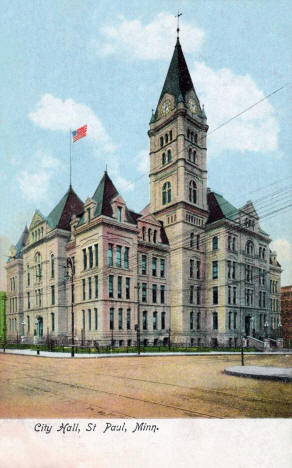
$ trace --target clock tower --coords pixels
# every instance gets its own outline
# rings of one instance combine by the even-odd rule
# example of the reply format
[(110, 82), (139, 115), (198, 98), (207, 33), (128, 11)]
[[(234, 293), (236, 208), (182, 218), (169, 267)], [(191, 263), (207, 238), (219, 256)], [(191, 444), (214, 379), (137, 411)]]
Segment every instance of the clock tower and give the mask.
[(208, 128), (205, 112), (199, 101), (180, 44), (178, 37), (173, 55), (156, 110), (152, 115), (148, 134), (150, 139), (150, 211), (163, 223), (170, 245), (170, 263), (171, 330), (184, 341), (184, 335), (189, 336), (191, 311), (197, 312), (204, 308), (204, 295), (203, 285), (205, 258), (205, 249), (203, 241), (204, 226), (208, 216), (207, 203), (206, 137)]

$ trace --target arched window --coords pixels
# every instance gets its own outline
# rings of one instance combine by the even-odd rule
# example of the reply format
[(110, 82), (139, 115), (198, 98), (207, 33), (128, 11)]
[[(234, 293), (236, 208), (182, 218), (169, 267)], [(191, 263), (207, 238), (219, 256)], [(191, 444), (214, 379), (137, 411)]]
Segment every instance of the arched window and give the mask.
[(166, 163), (166, 155), (164, 152), (162, 155), (162, 165), (165, 165)]
[(170, 149), (167, 151), (167, 158), (168, 162), (171, 162), (172, 160), (172, 153)]
[(148, 230), (148, 241), (151, 242), (151, 234), (152, 232), (150, 228)]
[(196, 134), (194, 134), (194, 141), (197, 145), (198, 138), (198, 135)]
[(192, 148), (189, 148), (189, 157), (188, 155), (190, 162), (192, 158)]
[(236, 239), (237, 238), (233, 237), (232, 242), (232, 250), (235, 251), (236, 249), (236, 243), (235, 245), (236, 241)]
[(43, 227), (41, 227), (41, 237), (43, 237)]
[(156, 243), (157, 241), (157, 232), (158, 231), (154, 230), (153, 235), (153, 242)]
[(34, 232), (32, 232), (32, 240), (34, 243)]
[(144, 225), (142, 228), (142, 239), (145, 240), (145, 235), (146, 229)]
[(194, 246), (194, 234), (192, 231), (190, 234), (190, 248), (193, 248)]
[(261, 258), (262, 254), (262, 247), (259, 247), (259, 258)]
[(213, 250), (217, 250), (218, 248), (218, 238), (216, 235), (214, 238), (213, 236), (212, 243), (212, 248)]
[(253, 244), (251, 240), (249, 240), (248, 242), (247, 240), (246, 247), (246, 253), (249, 255), (253, 255), (254, 249), (254, 248)]
[(197, 201), (197, 186), (195, 182), (196, 181), (191, 180), (189, 184), (189, 201), (193, 203), (196, 203)]
[(265, 259), (265, 248), (263, 248), (262, 251), (262, 258)]
[(169, 182), (164, 183), (164, 184), (162, 188), (162, 204), (165, 205), (167, 203), (171, 202), (171, 183)]
[(193, 143), (194, 139), (194, 132), (191, 132), (191, 140)]
[(188, 129), (187, 132), (187, 139), (190, 139), (190, 129)]
[(170, 130), (169, 136), (170, 142), (172, 139), (172, 130)]
[(162, 147), (164, 145), (164, 141), (163, 137), (160, 137), (160, 146)]
[(196, 159), (196, 151), (193, 151), (193, 162), (196, 163), (197, 162)]
[(165, 144), (169, 143), (168, 142), (168, 134), (165, 134)]
[(39, 281), (40, 281), (41, 275), (41, 257), (39, 251), (35, 256), (35, 270), (36, 280)]
[(54, 254), (51, 254), (51, 278), (54, 278), (55, 268), (55, 263)]

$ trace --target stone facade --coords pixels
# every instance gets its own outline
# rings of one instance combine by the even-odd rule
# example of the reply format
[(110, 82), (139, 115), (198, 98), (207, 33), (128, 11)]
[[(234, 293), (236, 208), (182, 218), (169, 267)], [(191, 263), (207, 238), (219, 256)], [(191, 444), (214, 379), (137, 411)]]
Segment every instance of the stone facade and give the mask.
[(292, 346), (292, 285), (286, 286), (281, 288), (281, 315), (282, 333), (285, 347), (290, 349)]
[[(139, 214), (129, 210), (106, 171), (93, 195), (83, 204), (71, 188), (47, 217), (36, 211), (29, 229), (25, 230), (17, 246), (11, 250), (7, 266), (8, 294), (8, 337), (14, 339), (20, 335), (24, 341), (41, 341), (46, 339), (73, 340), (79, 344), (91, 342), (100, 345), (129, 346), (136, 343), (139, 330), (141, 340), (145, 345), (167, 343), (170, 336), (172, 342), (204, 346), (238, 346), (243, 336), (262, 341), (268, 337), (275, 340), (280, 337), (278, 328), (280, 323), (279, 298), (281, 268), (269, 246), (271, 239), (260, 227), (260, 221), (251, 200), (238, 210), (222, 196), (207, 189), (207, 119), (194, 87), (178, 40), (156, 110), (152, 116), (148, 133), (150, 141), (150, 203)], [(68, 272), (71, 280), (65, 280)]]

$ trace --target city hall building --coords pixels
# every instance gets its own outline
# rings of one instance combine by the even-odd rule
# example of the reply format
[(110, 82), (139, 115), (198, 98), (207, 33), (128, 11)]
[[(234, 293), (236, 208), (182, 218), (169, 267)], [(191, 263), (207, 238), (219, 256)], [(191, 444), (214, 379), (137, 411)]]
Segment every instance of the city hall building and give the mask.
[(207, 118), (198, 98), (178, 39), (157, 106), (152, 115), (148, 132), (150, 143), (150, 202), (139, 214), (130, 210), (106, 171), (91, 198), (82, 202), (71, 186), (55, 208), (46, 216), (36, 210), (29, 228), (25, 228), (17, 244), (11, 247), (7, 267), (7, 305), (6, 324), (8, 340), (20, 339), (24, 342), (40, 342), (50, 339), (71, 343), (73, 333), (75, 343), (94, 343), (100, 345), (128, 346), (136, 344), (138, 328), (142, 344), (157, 345), (172, 342), (203, 346), (238, 346), (243, 335), (263, 342), (264, 338), (276, 338), (280, 321), (280, 280), (281, 268), (274, 253), (269, 250), (270, 236), (261, 229), (258, 215), (251, 201), (237, 209), (221, 195), (207, 188)]

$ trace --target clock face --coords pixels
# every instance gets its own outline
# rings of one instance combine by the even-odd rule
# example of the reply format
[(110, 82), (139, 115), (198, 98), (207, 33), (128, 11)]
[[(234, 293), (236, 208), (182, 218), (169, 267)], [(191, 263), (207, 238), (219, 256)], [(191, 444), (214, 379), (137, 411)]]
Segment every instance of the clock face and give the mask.
[(161, 111), (160, 112), (162, 116), (165, 116), (170, 112), (171, 108), (171, 104), (170, 100), (166, 100), (162, 103), (161, 107)]
[(194, 99), (189, 99), (188, 104), (188, 106), (192, 113), (196, 113), (197, 111), (197, 105)]

